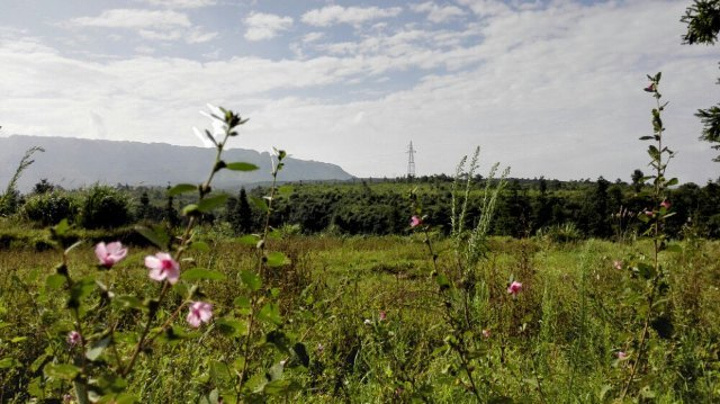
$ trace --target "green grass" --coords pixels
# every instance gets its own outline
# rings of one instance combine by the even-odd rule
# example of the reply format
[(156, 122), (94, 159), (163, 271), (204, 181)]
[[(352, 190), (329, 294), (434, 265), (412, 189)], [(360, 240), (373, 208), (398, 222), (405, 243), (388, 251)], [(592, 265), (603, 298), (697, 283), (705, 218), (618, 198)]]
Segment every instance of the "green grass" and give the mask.
[[(282, 251), (293, 261), (288, 266), (271, 270), (266, 285), (277, 288), (283, 323), (280, 328), (306, 345), (310, 358), (310, 366), (285, 371), (301, 388), (284, 398), (270, 398), (270, 402), (474, 402), (474, 397), (466, 388), (467, 379), (454, 354), (446, 348), (445, 339), (451, 334), (425, 245), (419, 235), (404, 237), (291, 237), (272, 241), (270, 249)], [(634, 280), (627, 271), (614, 269), (612, 261), (650, 252), (650, 244), (623, 245), (594, 240), (563, 246), (541, 240), (491, 239), (491, 255), (475, 269), (479, 278), (470, 306), (484, 328), (491, 331), (490, 338), (478, 340), (482, 354), (475, 363), (487, 401), (558, 403), (614, 402), (628, 373), (628, 361), (617, 361), (618, 350), (632, 352), (633, 318), (641, 304), (627, 300), (626, 289)], [(632, 397), (655, 396), (642, 402), (717, 402), (720, 398), (720, 307), (720, 243), (698, 240), (679, 243), (681, 252), (664, 252), (661, 259), (670, 272), (668, 303), (675, 332), (665, 340), (654, 333), (647, 371), (638, 382)], [(65, 337), (73, 323), (62, 290), (49, 291), (44, 283), (62, 257), (57, 251), (10, 248), (0, 250), (0, 359), (13, 358), (17, 364), (1, 369), (0, 402), (28, 402), (41, 384), (49, 399), (73, 390), (70, 385), (43, 376), (43, 369), (52, 356), (68, 359)], [(225, 376), (212, 364), (228, 362), (241, 353), (240, 343), (221, 334), (216, 323), (192, 332), (181, 319), (177, 325), (190, 334), (188, 339), (166, 344), (156, 343), (152, 351), (141, 355), (136, 370), (127, 377), (128, 389), (140, 402), (195, 402), (219, 385)], [(254, 249), (225, 240), (211, 240), (211, 252), (190, 253), (194, 261), (182, 263), (185, 270), (193, 265), (225, 274), (225, 281), (197, 281), (206, 301), (214, 302), (216, 319), (232, 312), (234, 298), (247, 293), (239, 277), (240, 270), (255, 269)], [(159, 285), (148, 278), (142, 259), (156, 250), (131, 247), (130, 255), (112, 270), (101, 273), (96, 278), (112, 286), (116, 295), (135, 294), (142, 298), (156, 295)], [(70, 254), (69, 269), (74, 280), (97, 272), (91, 243), (86, 243)], [(109, 321), (117, 323), (120, 337), (140, 328), (142, 315), (119, 310)], [(441, 270), (452, 270), (455, 261), (449, 240), (435, 240)], [(256, 348), (256, 360), (267, 369), (283, 355), (260, 344)], [(181, 297), (183, 280), (173, 290), (159, 316), (166, 319)], [(505, 290), (511, 278), (522, 281), (525, 290), (516, 298), (510, 298)], [(100, 300), (94, 291), (84, 306), (90, 308)], [(121, 356), (126, 359), (129, 353), (120, 342)], [(388, 313), (386, 321), (379, 321), (380, 310)], [(259, 367), (253, 378), (264, 372)]]

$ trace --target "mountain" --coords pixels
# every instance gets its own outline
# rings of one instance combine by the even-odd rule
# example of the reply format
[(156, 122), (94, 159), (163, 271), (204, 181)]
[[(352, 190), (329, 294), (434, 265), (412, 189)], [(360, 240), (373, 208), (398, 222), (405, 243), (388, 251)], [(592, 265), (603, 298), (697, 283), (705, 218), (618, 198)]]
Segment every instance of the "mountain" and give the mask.
[[(45, 178), (52, 183), (70, 189), (98, 183), (158, 186), (180, 183), (199, 183), (206, 179), (215, 156), (215, 149), (181, 146), (158, 143), (145, 143), (121, 141), (94, 140), (59, 137), (45, 137), (14, 135), (0, 139), (0, 191), (1, 193), (15, 171), (26, 150), (34, 146), (41, 146), (46, 151), (33, 154), (34, 163), (25, 170), (18, 184), (19, 190), (26, 192), (41, 179)], [(269, 153), (243, 149), (228, 149), (222, 154), (225, 162), (247, 162), (260, 166), (259, 170), (248, 172), (221, 170), (213, 181), (215, 188), (236, 188), (241, 185), (271, 181), (271, 161)], [(327, 163), (287, 158), (285, 166), (278, 176), (279, 181), (302, 181), (348, 180), (354, 178), (337, 165)]]

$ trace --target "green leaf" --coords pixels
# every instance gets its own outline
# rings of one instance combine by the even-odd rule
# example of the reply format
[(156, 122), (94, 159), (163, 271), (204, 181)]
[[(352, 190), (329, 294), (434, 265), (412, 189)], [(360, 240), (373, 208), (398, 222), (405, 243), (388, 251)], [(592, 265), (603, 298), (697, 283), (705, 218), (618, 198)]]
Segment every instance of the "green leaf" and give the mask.
[(258, 274), (254, 272), (246, 270), (242, 270), (240, 274), (242, 282), (252, 291), (258, 291), (262, 285), (262, 281)]
[(640, 140), (651, 140), (655, 137), (653, 136), (643, 136), (638, 139)]
[(251, 307), (251, 303), (249, 298), (245, 296), (237, 296), (239, 297), (235, 298), (233, 302), (235, 307), (245, 309), (245, 308), (249, 308)]
[(196, 191), (198, 191), (198, 186), (193, 184), (184, 183), (182, 184), (177, 184), (167, 191), (167, 196), (172, 197), (185, 193)]
[(51, 291), (59, 289), (64, 285), (66, 281), (66, 277), (62, 275), (58, 274), (54, 274), (47, 277), (45, 287), (47, 291)]
[(98, 379), (98, 385), (104, 392), (121, 393), (126, 389), (128, 384), (126, 380), (119, 376), (109, 373), (105, 374)]
[(225, 203), (228, 198), (227, 193), (218, 195), (207, 197), (203, 199), (198, 203), (197, 208), (200, 212), (205, 213), (210, 213), (215, 209), (221, 206)]
[(55, 236), (60, 237), (64, 236), (70, 228), (70, 226), (67, 219), (62, 219), (58, 224), (52, 227), (52, 232)]
[(280, 379), (278, 380), (274, 380), (268, 383), (264, 387), (263, 392), (268, 395), (282, 395), (287, 394), (293, 391), (298, 389), (300, 386), (296, 383), (290, 380), (284, 379)]
[(206, 242), (200, 241), (196, 241), (192, 243), (191, 242), (190, 249), (192, 250), (204, 252), (208, 252), (210, 251), (210, 247)]
[(210, 361), (210, 370), (211, 378), (217, 380), (223, 381), (227, 381), (230, 379), (231, 375), (227, 365), (224, 363), (216, 360)]
[(238, 238), (236, 241), (242, 244), (243, 244), (255, 247), (257, 244), (261, 239), (261, 237), (257, 235), (253, 234), (249, 234)]
[(216, 321), (219, 331), (224, 335), (230, 337), (239, 337), (243, 336), (248, 335), (249, 329), (247, 321), (230, 318), (223, 318)]
[(155, 229), (151, 229), (145, 226), (138, 225), (134, 227), (135, 230), (153, 244), (162, 250), (167, 250), (170, 239), (170, 236), (160, 227), (156, 227)]
[(290, 263), (290, 261), (283, 253), (279, 252), (271, 252), (266, 255), (266, 264), (270, 267), (280, 267), (286, 265)]
[(268, 206), (264, 199), (253, 196), (249, 196), (248, 199), (259, 209), (264, 213), (267, 213), (269, 210)]
[(280, 314), (280, 310), (278, 305), (274, 303), (266, 303), (262, 308), (258, 314), (258, 319), (267, 323), (278, 325), (282, 324), (282, 319)]
[(94, 289), (95, 285), (95, 281), (88, 278), (86, 278), (79, 281), (75, 282), (72, 286), (70, 290), (70, 296), (67, 303), (69, 308), (79, 307), (80, 301), (84, 298), (90, 295)]
[(672, 186), (677, 185), (679, 181), (678, 180), (677, 178), (672, 178), (666, 182), (665, 185), (665, 186), (669, 187)]
[(98, 359), (108, 345), (110, 344), (111, 338), (108, 336), (92, 344), (86, 352), (85, 357), (91, 361), (94, 361)]
[(185, 216), (197, 216), (200, 212), (197, 204), (189, 204), (185, 206), (184, 206), (182, 210), (182, 215)]
[(259, 167), (256, 165), (250, 163), (240, 162), (236, 162), (234, 163), (230, 163), (226, 165), (226, 168), (235, 171), (243, 171), (245, 172), (257, 170)]
[(181, 278), (188, 281), (197, 280), (225, 280), (227, 276), (217, 271), (208, 270), (200, 268), (194, 268), (183, 272), (182, 271)]
[(44, 368), (44, 374), (48, 377), (59, 379), (68, 380), (73, 380), (79, 374), (81, 369), (75, 366), (68, 364), (58, 364), (48, 363)]
[(130, 394), (126, 393), (122, 393), (120, 394), (114, 394), (106, 395), (100, 398), (100, 400), (96, 403), (101, 404), (134, 404), (140, 401), (134, 396)]
[(117, 296), (113, 299), (113, 303), (118, 305), (124, 308), (129, 308), (142, 311), (147, 308), (140, 299), (135, 296), (131, 295), (120, 295), (122, 296)]
[(18, 361), (14, 358), (9, 357), (5, 357), (5, 358), (0, 359), (0, 369), (4, 369), (13, 368), (21, 366), (20, 362)]

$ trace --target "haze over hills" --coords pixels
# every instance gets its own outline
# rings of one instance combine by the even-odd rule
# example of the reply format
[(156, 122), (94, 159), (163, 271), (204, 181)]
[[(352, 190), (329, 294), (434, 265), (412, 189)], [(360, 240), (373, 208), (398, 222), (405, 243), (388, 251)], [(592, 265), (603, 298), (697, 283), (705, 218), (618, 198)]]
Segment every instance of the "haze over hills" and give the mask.
[[(30, 190), (40, 179), (47, 178), (50, 182), (69, 189), (90, 185), (96, 182), (113, 185), (118, 183), (132, 185), (163, 186), (170, 184), (200, 182), (206, 179), (215, 154), (215, 149), (164, 144), (98, 140), (58, 137), (44, 137), (14, 135), (0, 139), (0, 187), (4, 188), (13, 174), (26, 150), (34, 146), (45, 148), (44, 154), (39, 152), (33, 155), (34, 162), (23, 174), (17, 187), (23, 192)], [(251, 172), (221, 171), (213, 182), (216, 188), (232, 188), (254, 183), (270, 181), (271, 161), (269, 153), (243, 149), (227, 149), (222, 157), (228, 163), (241, 161), (256, 164), (261, 169)], [(278, 177), (282, 181), (301, 181), (346, 180), (354, 177), (335, 164), (287, 158), (285, 167)]]

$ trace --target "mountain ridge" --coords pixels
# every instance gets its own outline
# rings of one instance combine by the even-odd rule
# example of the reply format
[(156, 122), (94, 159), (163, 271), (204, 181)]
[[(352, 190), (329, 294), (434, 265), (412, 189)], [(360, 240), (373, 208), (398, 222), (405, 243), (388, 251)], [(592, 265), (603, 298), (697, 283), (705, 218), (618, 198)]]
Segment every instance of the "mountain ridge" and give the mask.
[[(96, 183), (159, 186), (171, 184), (200, 182), (206, 179), (215, 156), (215, 149), (190, 146), (179, 146), (162, 143), (145, 143), (134, 141), (120, 141), (40, 136), (13, 135), (0, 138), (0, 188), (8, 183), (26, 150), (34, 146), (41, 146), (46, 152), (33, 154), (34, 163), (24, 171), (17, 187), (25, 193), (42, 178), (68, 189), (78, 188)], [(223, 170), (217, 174), (213, 183), (216, 188), (230, 188), (271, 181), (271, 161), (269, 153), (246, 149), (234, 148), (223, 151), (223, 159), (228, 163), (240, 161), (255, 164), (260, 169), (250, 172), (239, 172)], [(313, 181), (348, 180), (354, 177), (335, 164), (287, 157), (284, 168), (279, 175), (280, 181)]]

